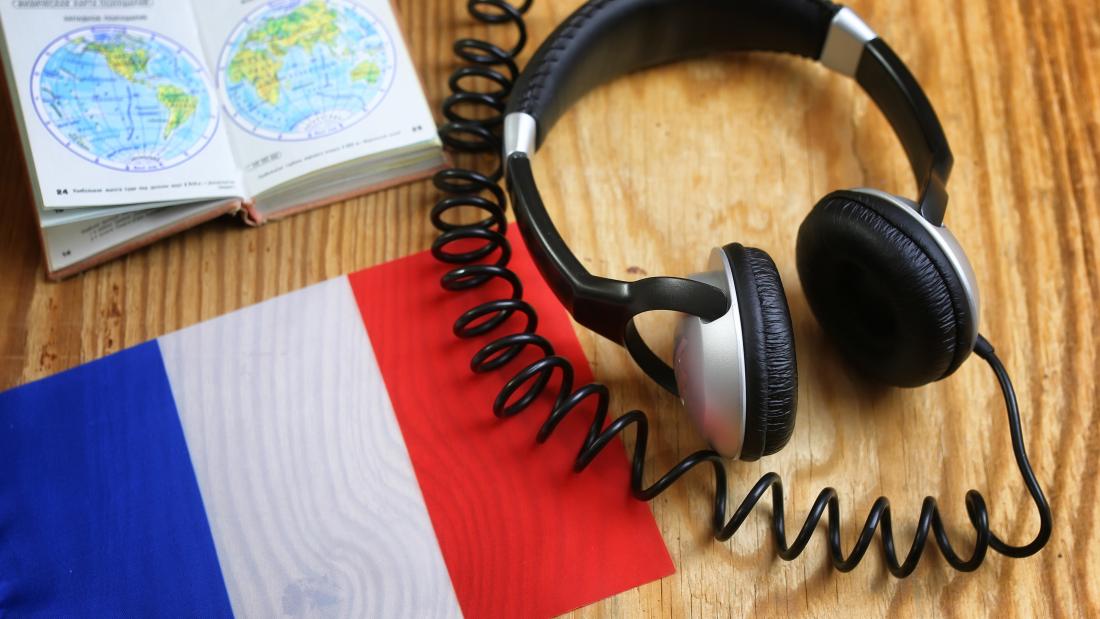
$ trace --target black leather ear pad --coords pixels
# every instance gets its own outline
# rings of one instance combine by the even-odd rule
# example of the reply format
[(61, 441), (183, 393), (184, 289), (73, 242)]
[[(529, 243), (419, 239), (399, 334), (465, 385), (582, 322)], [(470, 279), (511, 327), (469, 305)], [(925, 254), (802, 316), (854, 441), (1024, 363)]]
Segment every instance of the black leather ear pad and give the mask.
[(797, 404), (797, 370), (793, 331), (783, 286), (774, 263), (765, 252), (735, 243), (722, 248), (731, 264), (741, 322), (745, 357), (746, 396), (745, 433), (740, 459), (750, 461), (776, 452), (786, 445), (793, 431)]
[(855, 368), (884, 383), (908, 388), (923, 385), (951, 374), (969, 354), (970, 313), (961, 279), (931, 235), (914, 219), (883, 198), (859, 192), (840, 191), (828, 195), (817, 204), (800, 227), (797, 240), (797, 268), (808, 302), (819, 323)]

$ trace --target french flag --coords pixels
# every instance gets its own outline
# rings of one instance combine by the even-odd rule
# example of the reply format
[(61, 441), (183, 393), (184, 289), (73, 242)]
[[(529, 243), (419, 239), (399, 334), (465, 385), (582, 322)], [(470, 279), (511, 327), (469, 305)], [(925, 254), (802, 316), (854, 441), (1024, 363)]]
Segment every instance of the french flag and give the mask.
[[(0, 394), (0, 616), (167, 616), (536, 617), (560, 614), (672, 573), (670, 558), (648, 507), (629, 498), (626, 452), (613, 446), (580, 476), (570, 470), (591, 418), (569, 418), (545, 445), (533, 440), (547, 410), (538, 406), (514, 419), (498, 420), (489, 412), (492, 400), (511, 372), (472, 375), (468, 359), (485, 342), (456, 340), (449, 328), (461, 311), (504, 290), (446, 293), (437, 286), (442, 267), (424, 253), (290, 293)], [(577, 365), (580, 382), (591, 378), (568, 318), (542, 283), (516, 237), (515, 267), (540, 315), (540, 331)]]

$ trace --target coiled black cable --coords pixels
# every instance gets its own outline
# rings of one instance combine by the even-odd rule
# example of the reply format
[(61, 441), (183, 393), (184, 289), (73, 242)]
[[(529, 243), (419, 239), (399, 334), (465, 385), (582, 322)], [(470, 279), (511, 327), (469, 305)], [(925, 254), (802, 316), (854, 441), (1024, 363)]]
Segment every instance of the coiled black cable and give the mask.
[[(992, 368), (1004, 395), (1015, 460), (1040, 515), (1040, 528), (1033, 541), (1021, 546), (1008, 544), (990, 530), (988, 510), (983, 495), (972, 489), (966, 495), (966, 510), (977, 535), (970, 557), (959, 556), (950, 541), (934, 497), (925, 497), (912, 544), (903, 561), (898, 560), (889, 501), (881, 496), (874, 502), (853, 548), (846, 556), (841, 543), (839, 500), (832, 487), (820, 491), (793, 543), (787, 540), (783, 486), (777, 473), (767, 473), (753, 487), (727, 520), (727, 483), (724, 459), (714, 450), (702, 450), (689, 455), (647, 488), (643, 482), (648, 436), (648, 418), (639, 410), (630, 411), (608, 423), (609, 391), (605, 385), (592, 383), (573, 390), (574, 370), (568, 360), (555, 354), (552, 344), (536, 333), (538, 318), (534, 308), (524, 300), (522, 283), (510, 268), (511, 247), (504, 235), (506, 198), (499, 185), (503, 172), (500, 131), (506, 102), (519, 71), (516, 60), (527, 39), (523, 17), (533, 0), (515, 6), (504, 0), (468, 0), (467, 10), (476, 21), (487, 24), (511, 24), (519, 36), (508, 51), (487, 41), (463, 37), (454, 44), (455, 56), (467, 63), (450, 76), (451, 93), (441, 106), (447, 122), (438, 129), (443, 142), (457, 152), (494, 156), (497, 166), (489, 173), (455, 167), (435, 175), (433, 184), (447, 195), (431, 211), (431, 222), (441, 233), (432, 246), (433, 255), (442, 262), (457, 266), (442, 276), (442, 287), (453, 292), (474, 288), (497, 279), (507, 282), (512, 290), (510, 297), (479, 304), (458, 317), (453, 332), (462, 339), (487, 335), (517, 313), (527, 318), (523, 330), (491, 339), (470, 361), (474, 373), (500, 369), (529, 347), (538, 348), (544, 355), (509, 379), (492, 405), (495, 416), (508, 417), (527, 409), (545, 391), (555, 373), (560, 376), (553, 408), (536, 436), (540, 443), (548, 439), (559, 423), (583, 402), (595, 397), (595, 414), (572, 468), (582, 471), (615, 436), (634, 425), (636, 437), (631, 462), (631, 493), (640, 500), (652, 500), (694, 467), (710, 463), (715, 479), (713, 527), (716, 539), (725, 541), (734, 534), (770, 488), (772, 500), (772, 525), (781, 558), (790, 561), (802, 553), (827, 511), (827, 543), (834, 568), (844, 572), (852, 570), (864, 556), (880, 526), (884, 558), (891, 573), (899, 578), (911, 575), (923, 553), (930, 533), (949, 564), (959, 571), (972, 571), (982, 564), (989, 549), (1017, 559), (1035, 554), (1049, 541), (1053, 516), (1026, 455), (1016, 397), (1009, 376), (989, 343), (980, 335), (974, 351)], [(448, 221), (446, 214), (471, 209), (485, 214), (479, 222), (464, 224)], [(487, 93), (465, 85), (481, 79), (496, 86)], [(462, 108), (481, 111), (463, 116)], [(457, 243), (465, 250), (447, 249)]]

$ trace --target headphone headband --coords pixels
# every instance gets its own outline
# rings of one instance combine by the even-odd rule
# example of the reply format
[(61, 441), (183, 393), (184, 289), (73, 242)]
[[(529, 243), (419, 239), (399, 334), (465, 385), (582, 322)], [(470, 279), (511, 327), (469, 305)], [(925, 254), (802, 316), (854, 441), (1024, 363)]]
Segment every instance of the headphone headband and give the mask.
[(813, 59), (838, 72), (856, 79), (890, 122), (903, 145), (917, 181), (922, 214), (934, 225), (941, 224), (947, 200), (945, 185), (954, 161), (944, 131), (927, 97), (905, 65), (856, 13), (826, 0), (592, 0), (568, 18), (544, 41), (517, 82), (507, 112), (528, 115), (530, 120), (513, 119), (513, 128), (535, 121), (526, 135), (504, 133), (516, 139), (505, 149), (505, 156), (521, 150), (531, 155), (563, 113), (591, 89), (636, 70), (715, 52), (766, 51), (789, 53)]
[(653, 277), (630, 283), (591, 275), (570, 251), (547, 213), (538, 192), (528, 160), (566, 109), (591, 89), (635, 70), (715, 52), (756, 50), (790, 53), (818, 60), (835, 71), (854, 77), (888, 119), (906, 152), (918, 184), (920, 214), (934, 226), (941, 225), (947, 202), (946, 184), (953, 162), (944, 131), (927, 97), (899, 57), (852, 11), (825, 0), (592, 0), (567, 19), (544, 42), (518, 80), (506, 112), (504, 127), (504, 151), (507, 178), (519, 224), (538, 268), (579, 323), (612, 340), (625, 344), (642, 368), (666, 387), (676, 388), (671, 369), (644, 345), (633, 326), (634, 315), (657, 309), (681, 311), (711, 320), (723, 315), (729, 302), (719, 290), (691, 279)]

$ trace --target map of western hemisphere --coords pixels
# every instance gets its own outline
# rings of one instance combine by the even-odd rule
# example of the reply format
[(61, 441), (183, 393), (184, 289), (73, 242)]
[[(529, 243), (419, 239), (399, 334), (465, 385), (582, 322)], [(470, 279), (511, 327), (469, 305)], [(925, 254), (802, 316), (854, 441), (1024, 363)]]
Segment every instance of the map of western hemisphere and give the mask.
[(218, 121), (218, 110), (209, 80), (201, 64), (189, 51), (162, 35), (136, 27), (107, 25), (81, 28), (54, 40), (39, 56), (32, 70), (31, 89), (35, 110), (48, 131), (70, 151), (98, 165), (117, 170), (139, 172), (160, 170), (182, 163), (200, 152), (215, 134)]
[(262, 138), (277, 140), (307, 140), (336, 133), (362, 120), (378, 105), (392, 84), (394, 73), (394, 46), (387, 31), (370, 12), (350, 0), (279, 0), (262, 6), (245, 17), (230, 35), (220, 57), (217, 73), (228, 115), (245, 130)]

